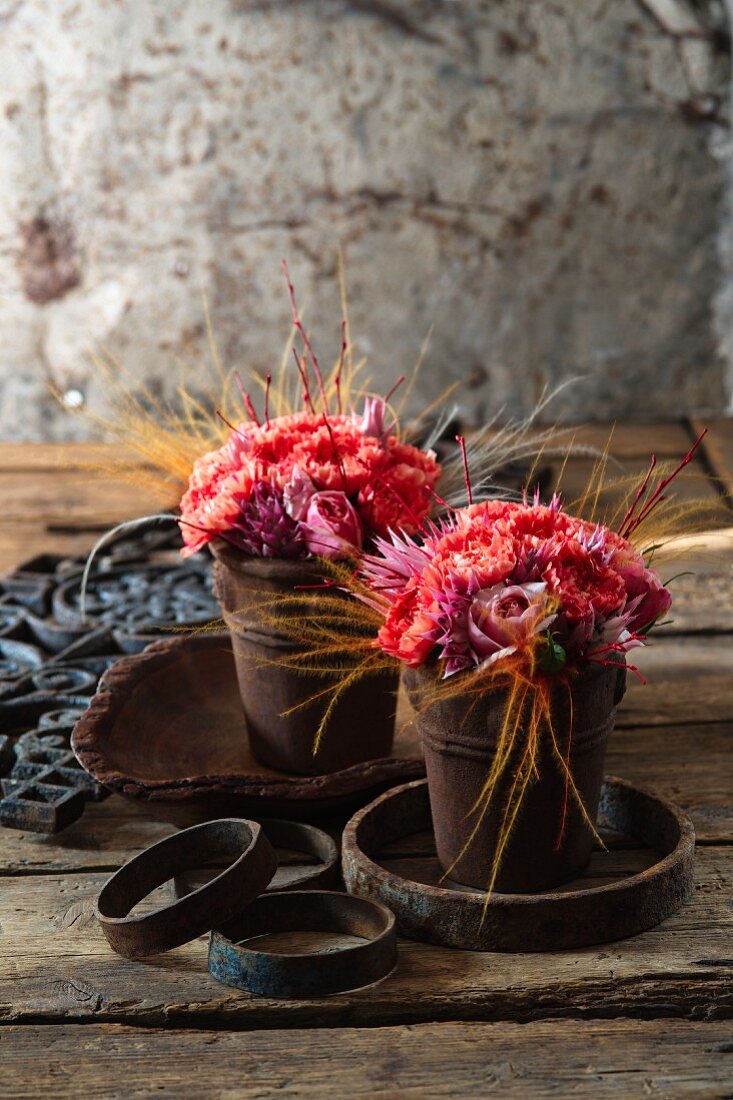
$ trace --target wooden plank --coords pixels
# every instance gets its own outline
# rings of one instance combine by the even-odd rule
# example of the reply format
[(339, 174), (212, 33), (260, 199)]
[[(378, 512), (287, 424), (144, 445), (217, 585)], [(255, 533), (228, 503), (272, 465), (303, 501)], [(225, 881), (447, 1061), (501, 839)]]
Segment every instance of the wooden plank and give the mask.
[(664, 626), (651, 636), (648, 646), (634, 651), (629, 657), (648, 681), (644, 685), (630, 672), (627, 677), (627, 691), (617, 715), (617, 726), (701, 724), (708, 722), (733, 722), (733, 640), (727, 637), (708, 637), (696, 635), (674, 636)]
[[(721, 498), (721, 490), (716, 480), (707, 471), (702, 461), (694, 458), (689, 467), (675, 479), (674, 489), (670, 488), (668, 496), (683, 501), (702, 501), (710, 512), (709, 527), (730, 524), (731, 516), (730, 509)], [(624, 513), (620, 506), (642, 481), (648, 466), (648, 456), (644, 459), (625, 458), (618, 466), (609, 461), (603, 481), (604, 486), (595, 515), (600, 520), (614, 526)], [(571, 459), (564, 464), (555, 462), (555, 487), (571, 513), (586, 493), (588, 486), (593, 483), (594, 461), (590, 459)]]
[[(0, 874), (23, 876), (28, 874), (91, 871), (111, 872), (140, 851), (177, 831), (177, 827), (142, 813), (134, 803), (119, 796), (115, 796), (103, 803), (90, 803), (86, 808), (84, 817), (65, 830), (62, 835), (52, 836), (3, 829), (0, 833), (0, 844), (4, 852), (0, 858)], [(279, 889), (294, 876), (318, 861), (301, 853), (277, 848), (279, 866), (273, 881)], [(334, 829), (336, 838), (340, 837), (341, 827)]]
[(730, 1025), (723, 1022), (577, 1020), (534, 1023), (442, 1023), (372, 1029), (274, 1030), (255, 1033), (169, 1029), (153, 1031), (116, 1025), (9, 1026), (3, 1029), (4, 1081), (0, 1083), (0, 1095), (18, 1100), (73, 1100), (88, 1095), (98, 1100), (150, 1095), (191, 1100), (221, 1100), (225, 1098), (368, 1097), (377, 1100), (484, 1097), (490, 1094), (516, 1100), (573, 1097), (613, 1100), (651, 1096), (714, 1100), (731, 1089)]
[[(88, 471), (63, 469), (44, 475), (38, 472), (16, 471), (4, 472), (0, 478), (0, 509), (5, 521), (44, 521), (47, 526), (92, 524), (102, 526), (149, 513), (166, 510), (166, 505), (152, 493), (102, 471)], [(168, 501), (169, 508), (176, 504), (176, 496), (173, 492)]]
[(56, 837), (0, 828), (0, 874), (18, 875), (86, 871), (113, 871), (138, 852), (175, 831), (175, 827), (157, 820), (148, 813), (142, 813), (132, 801), (116, 795), (104, 802), (87, 804), (83, 817)]
[[(601, 423), (571, 426), (563, 429), (563, 434), (580, 445), (591, 446), (602, 452), (610, 442), (610, 452), (619, 457), (643, 458), (653, 451), (660, 457), (682, 457), (691, 444), (691, 433), (682, 422), (633, 423)], [(147, 464), (135, 452), (114, 442), (18, 443), (0, 442), (0, 472), (8, 470), (48, 469), (107, 462), (124, 456), (143, 465)], [(733, 421), (719, 420), (711, 423), (711, 432), (722, 433)]]
[[(730, 788), (731, 748), (733, 741), (733, 722), (704, 725), (617, 728), (609, 742), (606, 771), (652, 788), (676, 801), (691, 814), (699, 842), (712, 844), (733, 842), (733, 801)], [(88, 805), (82, 818), (55, 838), (8, 829), (0, 830), (0, 875), (15, 875), (115, 869), (137, 852), (170, 833), (172, 827), (152, 817), (149, 807), (144, 815), (136, 805), (120, 796), (114, 796), (104, 803)]]
[(663, 563), (659, 567), (663, 580), (675, 577), (670, 586), (675, 598), (669, 617), (673, 620), (672, 625), (664, 629), (667, 635), (694, 632), (717, 633), (730, 633), (733, 622), (733, 528), (727, 527), (717, 531), (708, 531), (678, 539), (666, 549)]
[(678, 803), (690, 814), (699, 840), (707, 842), (730, 842), (733, 835), (733, 803), (731, 786), (733, 733), (733, 724), (723, 722), (701, 725), (695, 723), (654, 727), (633, 727), (616, 730), (609, 740), (605, 772), (655, 790)]
[(696, 418), (692, 420), (692, 428), (696, 436), (707, 426), (708, 431), (704, 441), (705, 453), (710, 467), (724, 485), (729, 496), (733, 497), (733, 420), (729, 418), (706, 419)]
[(653, 452), (660, 458), (683, 458), (693, 441), (686, 425), (681, 422), (648, 423), (642, 422), (626, 422), (613, 424), (604, 423), (581, 425), (566, 429), (568, 436), (578, 445), (590, 446), (602, 452), (608, 447), (610, 453), (619, 458), (637, 459), (648, 462), (650, 456)]
[(385, 981), (352, 993), (304, 1002), (286, 1002), (254, 997), (217, 983), (206, 971), (206, 938), (151, 960), (133, 962), (114, 955), (93, 920), (92, 905), (105, 875), (28, 876), (4, 879), (0, 909), (4, 948), (0, 962), (0, 1021), (17, 1022), (42, 1020), (165, 1023), (234, 1023), (239, 1028), (306, 1024), (355, 1026), (456, 1019), (521, 1020), (557, 1016), (671, 1015), (690, 1018), (714, 1018), (733, 1011), (730, 966), (733, 949), (733, 918), (727, 898), (733, 882), (733, 848), (714, 847), (699, 849), (695, 897), (659, 928), (625, 941), (577, 951), (528, 955), (486, 954), (445, 949), (401, 940), (397, 968)]
[(0, 443), (0, 473), (11, 471), (54, 471), (68, 469), (87, 469), (91, 467), (108, 465), (121, 461), (129, 461), (141, 467), (149, 466), (132, 451), (113, 443), (81, 442), (57, 443), (33, 442), (35, 443)]

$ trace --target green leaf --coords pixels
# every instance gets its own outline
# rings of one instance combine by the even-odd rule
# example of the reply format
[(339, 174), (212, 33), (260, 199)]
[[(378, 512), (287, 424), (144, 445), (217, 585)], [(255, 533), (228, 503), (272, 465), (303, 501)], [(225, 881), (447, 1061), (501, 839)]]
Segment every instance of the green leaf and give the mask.
[(538, 663), (540, 669), (545, 672), (550, 673), (557, 673), (566, 665), (566, 652), (563, 646), (555, 640), (548, 630), (545, 641), (546, 645), (540, 656)]

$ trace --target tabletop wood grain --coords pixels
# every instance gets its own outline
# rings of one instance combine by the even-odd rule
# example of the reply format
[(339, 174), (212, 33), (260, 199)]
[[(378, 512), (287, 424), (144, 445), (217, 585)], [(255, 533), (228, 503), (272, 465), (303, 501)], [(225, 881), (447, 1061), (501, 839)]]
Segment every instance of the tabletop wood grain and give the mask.
[[(137, 964), (113, 955), (92, 920), (92, 901), (105, 877), (140, 848), (168, 834), (171, 827), (145, 815), (119, 796), (89, 807), (80, 820), (56, 838), (0, 829), (0, 1048), (4, 1056), (0, 1096), (25, 1097), (321, 1097), (680, 1097), (721, 1098), (733, 1094), (733, 911), (733, 552), (733, 430), (729, 421), (715, 420), (682, 491), (709, 504), (713, 530), (682, 541), (675, 571), (695, 570), (676, 582), (675, 622), (664, 638), (639, 657), (649, 685), (630, 684), (609, 749), (607, 771), (655, 788), (685, 806), (694, 821), (698, 843), (696, 884), (693, 898), (662, 926), (627, 941), (553, 954), (512, 955), (465, 952), (401, 941), (397, 970), (383, 982), (358, 992), (311, 1001), (284, 1002), (252, 997), (216, 983), (205, 971), (206, 940)], [(93, 471), (119, 457), (107, 446), (0, 445), (0, 568), (11, 568), (39, 552), (83, 553), (109, 525), (161, 507), (159, 499)], [(618, 425), (610, 449), (624, 477), (644, 467), (650, 449), (665, 458), (681, 457), (696, 433), (697, 423)], [(587, 475), (589, 458), (569, 462), (560, 481), (569, 500)], [(601, 425), (577, 430), (577, 438), (602, 450), (611, 428)]]

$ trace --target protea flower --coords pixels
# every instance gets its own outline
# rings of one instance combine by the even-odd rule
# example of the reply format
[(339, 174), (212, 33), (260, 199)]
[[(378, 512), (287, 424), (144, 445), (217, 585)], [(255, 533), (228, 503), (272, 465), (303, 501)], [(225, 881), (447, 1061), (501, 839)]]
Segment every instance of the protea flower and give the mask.
[(407, 581), (412, 577), (418, 577), (431, 559), (430, 551), (405, 535), (391, 531), (388, 538), (375, 537), (374, 541), (375, 553), (364, 555), (362, 567), (365, 579), (373, 590), (394, 596), (403, 590)]
[(260, 482), (254, 486), (250, 500), (241, 499), (236, 523), (230, 528), (230, 538), (245, 554), (257, 557), (288, 559), (301, 559), (308, 555), (302, 525), (288, 514), (284, 500), (283, 491), (272, 483)]

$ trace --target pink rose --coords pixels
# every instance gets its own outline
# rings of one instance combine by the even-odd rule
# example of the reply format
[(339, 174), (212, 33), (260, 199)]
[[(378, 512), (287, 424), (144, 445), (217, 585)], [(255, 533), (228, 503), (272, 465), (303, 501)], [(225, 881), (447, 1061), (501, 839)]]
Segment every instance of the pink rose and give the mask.
[(360, 518), (345, 494), (339, 491), (322, 491), (313, 493), (309, 500), (304, 525), (305, 540), (309, 551), (318, 556), (334, 559), (347, 556), (353, 548), (361, 548), (363, 541), (363, 528)]
[(475, 596), (468, 611), (468, 638), (476, 657), (485, 665), (491, 664), (498, 659), (512, 654), (533, 636), (545, 630), (557, 617), (553, 614), (547, 615), (546, 583), (537, 582), (520, 585), (509, 585), (499, 584), (480, 590)]
[(629, 632), (641, 631), (655, 622), (668, 611), (672, 603), (671, 593), (664, 587), (659, 576), (654, 570), (646, 568), (640, 563), (634, 562), (631, 566), (624, 570), (622, 574), (627, 593), (627, 603), (638, 598), (639, 600), (627, 625)]

